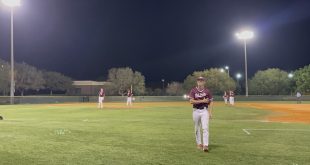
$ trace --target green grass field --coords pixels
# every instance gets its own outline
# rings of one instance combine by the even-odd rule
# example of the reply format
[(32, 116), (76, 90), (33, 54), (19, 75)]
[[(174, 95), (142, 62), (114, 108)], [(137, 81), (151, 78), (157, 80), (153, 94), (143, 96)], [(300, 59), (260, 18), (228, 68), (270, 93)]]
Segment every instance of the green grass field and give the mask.
[[(163, 164), (210, 165), (214, 164), (245, 165), (255, 164), (260, 165), (278, 164), (285, 165), (301, 165), (310, 164), (310, 124), (262, 122), (265, 116), (273, 112), (244, 107), (228, 107), (220, 104), (215, 106), (213, 116), (210, 125), (210, 153), (204, 153), (196, 149), (193, 132), (192, 111), (189, 103), (179, 103), (136, 103), (133, 108), (127, 109), (123, 103), (105, 103), (105, 110), (98, 110), (94, 104), (24, 105), (0, 106), (0, 113), (5, 119), (0, 122), (0, 161), (0, 165), (39, 164), (45, 165), (54, 164), (72, 164), (90, 165), (101, 164), (114, 165), (131, 164), (135, 165), (140, 164)], [(250, 134), (245, 133), (242, 129), (246, 129)]]

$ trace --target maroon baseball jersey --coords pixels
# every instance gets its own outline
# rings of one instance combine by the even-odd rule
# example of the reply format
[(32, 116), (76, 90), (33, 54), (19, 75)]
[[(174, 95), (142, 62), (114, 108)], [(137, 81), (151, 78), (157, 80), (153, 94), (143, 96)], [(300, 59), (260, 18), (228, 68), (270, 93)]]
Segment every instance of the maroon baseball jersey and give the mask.
[(103, 91), (99, 91), (99, 97), (104, 97), (105, 96), (105, 92)]
[(207, 99), (207, 98), (211, 101), (208, 103), (203, 103), (197, 104), (193, 104), (193, 108), (200, 109), (204, 109), (205, 107), (208, 108), (208, 106), (213, 99), (212, 95), (208, 89), (204, 89), (200, 90), (196, 87), (191, 90), (189, 95), (190, 99), (199, 100)]
[(127, 93), (127, 97), (132, 97), (133, 95), (133, 93), (129, 92)]
[(234, 92), (232, 90), (230, 93), (230, 97), (234, 97)]

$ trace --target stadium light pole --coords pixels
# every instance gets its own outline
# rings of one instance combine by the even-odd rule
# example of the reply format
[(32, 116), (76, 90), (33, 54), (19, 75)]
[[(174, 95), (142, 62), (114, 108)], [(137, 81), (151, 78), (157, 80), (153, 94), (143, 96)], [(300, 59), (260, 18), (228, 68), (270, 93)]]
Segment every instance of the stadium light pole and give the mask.
[(225, 66), (225, 70), (227, 70), (228, 74), (229, 77), (230, 75), (230, 70), (229, 66)]
[(235, 76), (237, 80), (237, 90), (240, 95), (241, 93), (241, 83), (240, 85), (239, 81), (242, 77), (242, 74), (241, 73), (237, 73)]
[[(4, 72), (4, 65), (1, 65), (0, 71), (3, 72)], [(2, 78), (3, 77), (0, 77), (0, 81)]]
[(239, 73), (237, 73), (236, 76), (237, 81), (239, 84), (239, 81), (242, 77), (243, 76)]
[[(294, 74), (293, 73), (290, 73), (289, 72), (288, 77), (290, 80), (291, 86), (293, 82), (292, 80), (294, 76)], [(291, 95), (293, 95), (293, 92), (291, 87), (290, 93), (291, 91)]]
[(14, 104), (14, 94), (15, 90), (14, 73), (14, 8), (21, 5), (21, 0), (2, 0), (2, 2), (4, 5), (9, 7), (11, 12), (11, 21), (10, 19), (11, 25), (11, 74), (10, 91), (10, 103), (13, 104)]
[(165, 79), (160, 80), (162, 81), (162, 86), (164, 92), (164, 86), (165, 88), (164, 82), (165, 84)]
[(240, 32), (236, 33), (236, 37), (239, 39), (243, 40), (244, 42), (244, 46), (245, 62), (245, 83), (246, 93), (246, 97), (248, 97), (248, 83), (247, 68), (247, 40), (252, 38), (254, 37), (254, 33), (252, 31), (248, 31), (247, 30)]

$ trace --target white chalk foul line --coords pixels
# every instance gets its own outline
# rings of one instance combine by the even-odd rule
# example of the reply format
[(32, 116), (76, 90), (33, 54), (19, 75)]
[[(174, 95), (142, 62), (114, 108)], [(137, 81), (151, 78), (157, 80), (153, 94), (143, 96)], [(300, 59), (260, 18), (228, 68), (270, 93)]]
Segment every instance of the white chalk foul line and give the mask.
[(247, 131), (247, 129), (242, 129), (246, 134), (250, 135), (250, 132)]
[(244, 133), (245, 132), (248, 136), (249, 135), (252, 133), (249, 131), (293, 131), (306, 132), (310, 132), (310, 130), (304, 129), (242, 129)]

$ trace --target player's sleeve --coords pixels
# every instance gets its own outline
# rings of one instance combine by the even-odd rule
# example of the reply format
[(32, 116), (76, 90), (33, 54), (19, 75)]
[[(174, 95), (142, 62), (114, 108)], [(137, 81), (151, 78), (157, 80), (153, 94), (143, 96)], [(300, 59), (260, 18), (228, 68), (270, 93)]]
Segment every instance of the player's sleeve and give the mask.
[(210, 102), (213, 102), (213, 97), (212, 93), (208, 90), (208, 93)]
[(189, 99), (194, 99), (194, 93), (193, 88), (189, 93)]

